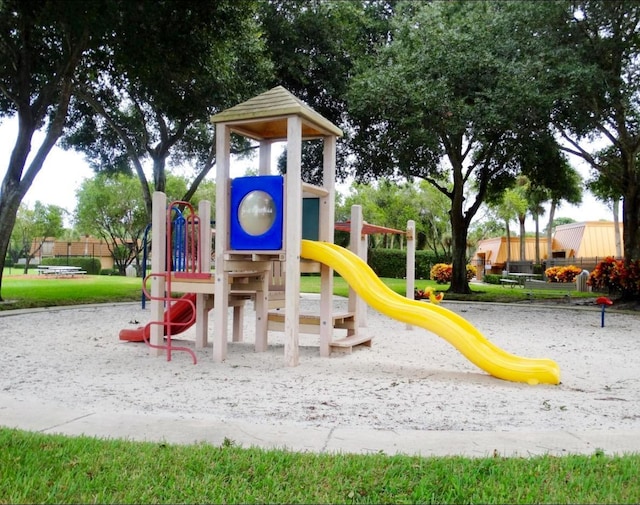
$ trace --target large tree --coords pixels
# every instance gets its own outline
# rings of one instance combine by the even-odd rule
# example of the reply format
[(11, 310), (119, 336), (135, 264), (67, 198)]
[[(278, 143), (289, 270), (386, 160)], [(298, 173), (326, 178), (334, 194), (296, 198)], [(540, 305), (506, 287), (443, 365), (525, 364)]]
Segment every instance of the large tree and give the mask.
[[(260, 16), (266, 46), (274, 65), (273, 86), (279, 83), (326, 118), (344, 129), (348, 128), (346, 98), (350, 81), (354, 73), (356, 63), (365, 55), (372, 54), (378, 45), (389, 39), (391, 21), (397, 0), (266, 0), (261, 3)], [(303, 148), (303, 176), (307, 182), (322, 182), (322, 142), (305, 142)], [(349, 175), (345, 159), (349, 153), (345, 143), (339, 142), (337, 146), (337, 178), (342, 179)], [(279, 170), (284, 171), (286, 164), (282, 158), (279, 163)]]
[[(640, 151), (640, 3), (633, 0), (583, 0), (561, 3), (564, 9), (554, 18), (548, 17), (548, 30), (539, 32), (549, 48), (546, 55), (550, 75), (555, 78), (557, 97), (553, 123), (565, 141), (564, 147), (567, 152), (583, 159), (596, 171), (615, 181), (616, 186), (622, 189), (623, 211), (624, 256), (626, 263), (640, 258), (640, 167), (637, 162)], [(603, 147), (602, 142), (611, 149), (611, 153), (619, 159), (618, 163), (602, 162), (596, 152)]]
[(408, 2), (398, 6), (399, 15), (391, 44), (381, 48), (376, 58), (362, 63), (361, 70), (351, 87), (349, 111), (353, 123), (352, 142), (358, 179), (364, 180), (382, 176), (400, 176), (421, 178), (431, 183), (449, 199), (452, 235), (453, 272), (451, 292), (470, 293), (466, 273), (467, 236), (470, 225), (491, 185), (502, 185), (505, 178), (511, 179), (520, 167), (511, 154), (516, 144), (548, 126), (548, 103), (535, 80), (522, 78), (536, 73), (536, 63), (522, 28), (520, 36), (514, 29), (529, 26), (520, 9), (520, 2), (444, 2), (422, 3)]
[[(135, 173), (138, 177), (149, 218), (151, 214), (151, 187), (164, 192), (168, 164), (188, 166), (191, 183), (182, 198), (188, 201), (215, 163), (214, 129), (209, 121), (210, 115), (247, 99), (265, 89), (267, 78), (271, 76), (271, 64), (264, 54), (256, 13), (258, 2), (254, 0), (218, 0), (214, 2), (202, 2), (198, 0), (166, 0), (161, 2), (140, 0), (122, 6), (128, 21), (117, 38), (112, 41), (112, 57), (90, 77), (79, 83), (73, 126), (66, 138), (66, 143), (86, 153), (96, 171)], [(145, 162), (151, 165), (151, 180), (146, 179)]]
[[(0, 5), (0, 116), (17, 116), (19, 129), (0, 190), (0, 295), (2, 283), (2, 273), (13, 227), (20, 204), (42, 167), (50, 151), (62, 135), (76, 83), (92, 71), (90, 63), (101, 50), (107, 37), (114, 33), (118, 9), (116, 0), (96, 0), (89, 2), (79, 2), (75, 0), (4, 0)], [(32, 151), (34, 132), (44, 130), (44, 141)]]
[(63, 225), (65, 210), (58, 206), (44, 204), (40, 201), (36, 201), (32, 210), (26, 204), (21, 204), (18, 211), (15, 225), (12, 234), (10, 242), (14, 261), (20, 258), (25, 258), (24, 273), (28, 273), (30, 263), (40, 252), (48, 239), (57, 238), (63, 235), (64, 231)]

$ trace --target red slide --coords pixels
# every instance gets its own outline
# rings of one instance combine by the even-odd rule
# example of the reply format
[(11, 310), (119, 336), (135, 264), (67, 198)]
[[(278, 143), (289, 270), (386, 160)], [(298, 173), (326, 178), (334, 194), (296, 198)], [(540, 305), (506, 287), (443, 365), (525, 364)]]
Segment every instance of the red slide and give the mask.
[[(165, 311), (164, 316), (165, 323), (172, 323), (172, 336), (185, 331), (195, 323), (194, 312), (194, 305), (196, 301), (196, 293), (187, 293), (171, 306), (171, 320), (169, 321), (168, 317), (169, 311)], [(147, 328), (146, 333), (147, 341), (149, 338), (149, 326), (144, 326), (134, 329), (122, 329), (119, 334), (119, 339), (124, 341), (139, 342), (144, 341), (144, 336), (145, 328)], [(164, 325), (164, 334), (166, 335), (167, 325)]]

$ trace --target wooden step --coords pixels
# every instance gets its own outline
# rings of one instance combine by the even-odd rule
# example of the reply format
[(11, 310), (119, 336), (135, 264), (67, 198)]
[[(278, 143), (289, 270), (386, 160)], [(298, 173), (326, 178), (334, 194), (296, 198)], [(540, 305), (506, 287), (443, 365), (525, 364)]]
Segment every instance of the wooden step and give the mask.
[(359, 334), (361, 335), (353, 335), (343, 338), (335, 340), (330, 343), (331, 350), (338, 351), (347, 353), (351, 353), (353, 348), (357, 346), (362, 345), (369, 347), (372, 345), (372, 340), (370, 336)]
[[(299, 332), (304, 333), (319, 334), (320, 322), (320, 318), (319, 314), (311, 314), (301, 313), (299, 316)], [(343, 329), (355, 331), (355, 314), (351, 312), (337, 313), (332, 315), (333, 329)], [(268, 316), (268, 329), (274, 331), (284, 331), (285, 311), (269, 311)]]

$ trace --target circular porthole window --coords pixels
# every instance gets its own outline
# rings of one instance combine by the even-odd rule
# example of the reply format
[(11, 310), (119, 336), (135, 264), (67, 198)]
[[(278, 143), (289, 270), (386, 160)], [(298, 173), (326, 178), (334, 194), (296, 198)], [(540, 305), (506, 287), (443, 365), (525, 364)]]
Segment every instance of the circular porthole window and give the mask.
[(254, 190), (245, 195), (238, 207), (238, 220), (245, 233), (254, 236), (259, 236), (264, 234), (272, 228), (276, 218), (276, 205), (272, 197), (267, 192), (259, 190)]

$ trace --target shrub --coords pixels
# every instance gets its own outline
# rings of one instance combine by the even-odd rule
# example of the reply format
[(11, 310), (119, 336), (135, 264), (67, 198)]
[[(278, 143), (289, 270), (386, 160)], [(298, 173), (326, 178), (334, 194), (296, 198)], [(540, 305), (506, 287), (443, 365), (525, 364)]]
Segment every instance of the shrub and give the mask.
[(450, 264), (439, 263), (434, 265), (431, 269), (430, 274), (430, 279), (435, 281), (439, 284), (443, 284), (451, 282), (452, 272), (452, 265)]
[[(374, 271), (378, 277), (403, 278), (406, 276), (406, 250), (376, 248), (368, 249), (368, 264)], [(415, 279), (427, 279), (432, 265), (444, 260), (437, 257), (430, 251), (415, 251)]]
[[(439, 263), (434, 265), (431, 269), (430, 274), (430, 279), (435, 281), (439, 284), (451, 283), (452, 273), (452, 265), (450, 264)], [(468, 264), (466, 267), (466, 277), (468, 281), (472, 279), (476, 275), (477, 271), (475, 266)]]
[(496, 285), (500, 284), (500, 279), (503, 277), (497, 274), (485, 274), (483, 277), (483, 282), (487, 283), (488, 284), (492, 284)]
[(475, 277), (477, 273), (477, 270), (475, 266), (470, 264), (467, 264), (466, 269), (466, 277), (468, 281), (469, 281)]
[(640, 295), (640, 260), (631, 261), (628, 267), (626, 267), (623, 260), (616, 260), (612, 257), (608, 257), (599, 263), (591, 273), (586, 283), (596, 290), (608, 292), (612, 294), (617, 293), (627, 296), (636, 297)]
[(567, 266), (561, 266), (551, 267), (545, 270), (545, 275), (547, 278), (548, 282), (567, 283), (574, 282), (575, 278), (582, 272), (581, 268), (574, 265), (569, 265)]

